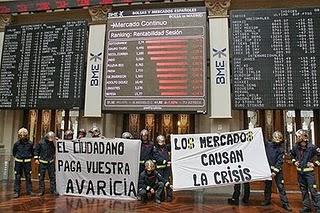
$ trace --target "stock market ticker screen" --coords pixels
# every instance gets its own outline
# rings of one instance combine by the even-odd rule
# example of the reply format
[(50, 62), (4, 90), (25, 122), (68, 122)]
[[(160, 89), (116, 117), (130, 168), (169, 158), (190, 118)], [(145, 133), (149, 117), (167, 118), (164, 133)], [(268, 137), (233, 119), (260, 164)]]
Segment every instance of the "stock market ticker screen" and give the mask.
[(107, 26), (106, 65), (104, 76), (104, 92), (103, 109), (120, 111), (125, 110), (148, 111), (185, 111), (202, 113), (206, 112), (206, 54), (205, 50), (206, 42), (206, 9), (203, 7), (196, 7), (192, 8), (181, 8), (157, 9), (130, 11), (121, 11), (109, 14)]
[(283, 9), (261, 10), (232, 11), (230, 16), (231, 20), (232, 57), (233, 105), (234, 109), (319, 109), (319, 88), (320, 52), (320, 8), (306, 8), (304, 9)]
[(49, 23), (11, 26), (6, 27), (5, 31), (0, 74), (0, 108), (62, 108), (67, 109), (80, 108), (83, 101), (83, 78), (85, 67), (86, 48), (87, 38), (87, 25), (85, 21), (67, 21), (69, 22)]

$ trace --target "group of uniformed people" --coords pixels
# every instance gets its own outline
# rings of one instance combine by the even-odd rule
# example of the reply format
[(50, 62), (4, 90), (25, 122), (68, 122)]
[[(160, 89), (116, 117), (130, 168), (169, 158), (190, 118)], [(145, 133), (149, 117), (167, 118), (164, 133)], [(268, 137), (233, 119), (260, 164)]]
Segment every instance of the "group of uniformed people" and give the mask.
[[(15, 173), (14, 192), (14, 198), (20, 197), (21, 179), (22, 175), (24, 174), (26, 182), (26, 191), (28, 195), (36, 195), (32, 191), (32, 187), (31, 176), (32, 170), (31, 161), (33, 157), (36, 164), (40, 166), (38, 168), (39, 184), (39, 194), (40, 196), (44, 195), (45, 191), (45, 185), (44, 181), (46, 172), (47, 170), (50, 181), (50, 190), (52, 194), (57, 195), (56, 188), (55, 165), (55, 146), (54, 141), (57, 139), (55, 133), (51, 131), (47, 132), (43, 138), (34, 146), (29, 139), (28, 129), (24, 128), (18, 129), (18, 141), (14, 144), (12, 153), (14, 158), (15, 164), (14, 169)], [(89, 131), (93, 137), (100, 137), (100, 132), (99, 128), (94, 127)], [(73, 140), (73, 133), (71, 130), (67, 130), (64, 135), (64, 140)], [(78, 132), (78, 138), (86, 137), (86, 130), (82, 129)]]
[(14, 144), (13, 149), (13, 154), (15, 162), (15, 166), (14, 169), (15, 173), (14, 192), (14, 197), (16, 198), (20, 196), (20, 192), (21, 178), (24, 173), (26, 181), (26, 190), (28, 195), (35, 195), (32, 191), (31, 175), (32, 171), (31, 162), (33, 156), (35, 160), (35, 163), (39, 165), (39, 195), (44, 195), (45, 191), (44, 179), (47, 169), (50, 181), (50, 190), (52, 194), (57, 195), (56, 189), (55, 176), (55, 166), (54, 162), (55, 154), (55, 147), (54, 143), (55, 137), (55, 133), (51, 131), (46, 134), (34, 148), (32, 143), (29, 139), (28, 135), (28, 131), (25, 127), (18, 130), (18, 141)]
[[(302, 194), (303, 207), (300, 212), (312, 212), (312, 206), (309, 194), (310, 192), (313, 205), (318, 213), (320, 211), (320, 198), (317, 191), (316, 181), (314, 171), (314, 166), (320, 166), (320, 149), (313, 145), (309, 139), (307, 130), (300, 129), (295, 133), (296, 137), (296, 142), (290, 151), (290, 157), (297, 170), (299, 187)], [(272, 176), (275, 181), (283, 208), (288, 211), (292, 211), (292, 210), (289, 204), (284, 185), (283, 173), (282, 168), (284, 160), (284, 149), (281, 143), (284, 141), (283, 134), (275, 130), (270, 141), (265, 141), (265, 145), (266, 153)], [(265, 183), (263, 207), (271, 204), (272, 180), (266, 180)], [(228, 203), (232, 205), (239, 205), (240, 185), (237, 184), (238, 188), (235, 187), (235, 192), (232, 198), (228, 199)], [(246, 204), (248, 201), (250, 192), (249, 183), (246, 182), (244, 200), (246, 196)]]
[[(163, 135), (158, 136), (154, 145), (149, 139), (149, 134), (148, 130), (144, 129), (140, 132), (141, 145), (139, 173), (138, 198), (145, 203), (149, 197), (154, 197), (156, 202), (160, 204), (162, 200), (172, 201), (172, 187), (170, 183), (171, 171), (170, 147)], [(34, 148), (28, 137), (28, 130), (22, 127), (18, 132), (18, 140), (13, 147), (13, 154), (15, 161), (15, 168), (14, 197), (19, 197), (20, 193), (21, 177), (24, 172), (26, 183), (26, 190), (28, 195), (33, 195), (31, 179), (31, 160), (34, 156), (35, 163), (39, 165), (39, 196), (45, 193), (44, 177), (47, 170), (49, 175), (50, 183), (50, 192), (56, 195), (55, 170), (54, 157), (55, 159), (55, 146), (53, 142), (56, 140), (55, 133), (51, 131), (46, 134)], [(314, 166), (320, 166), (320, 149), (310, 142), (307, 130), (299, 129), (296, 133), (296, 143), (290, 152), (291, 159), (297, 170), (298, 177), (298, 181), (302, 195), (303, 207), (299, 212), (311, 212), (312, 206), (309, 194), (310, 193), (314, 208), (320, 213), (320, 198), (317, 191), (316, 181), (314, 171)], [(289, 204), (284, 185), (283, 174), (282, 170), (284, 155), (284, 150), (282, 146), (283, 136), (281, 132), (275, 131), (272, 136), (271, 140), (265, 142), (266, 153), (272, 175), (278, 189), (282, 207), (288, 211), (292, 210)], [(263, 206), (271, 204), (271, 196), (272, 180), (266, 180), (265, 185)], [(101, 133), (99, 128), (93, 127), (89, 132), (92, 137), (100, 137)], [(235, 192), (236, 196), (228, 200), (229, 204), (235, 205), (239, 204), (239, 193)], [(63, 138), (67, 140), (72, 140), (73, 134), (72, 130), (67, 130)], [(78, 138), (86, 137), (86, 131), (82, 128), (78, 133)], [(132, 134), (125, 131), (122, 135), (123, 138), (132, 139)], [(247, 193), (246, 202), (248, 202), (250, 190)]]
[[(172, 201), (172, 186), (170, 183), (171, 171), (170, 148), (169, 144), (167, 144), (164, 135), (159, 135), (156, 140), (156, 144), (154, 144), (148, 139), (149, 135), (148, 130), (144, 129), (140, 133), (141, 146), (140, 153), (139, 172), (138, 195), (138, 199), (142, 201), (142, 202), (146, 202), (148, 198), (155, 198), (155, 203), (161, 203), (161, 201), (165, 200), (169, 202)], [(132, 134), (128, 132), (124, 132), (122, 135), (122, 138), (132, 139), (133, 138)]]

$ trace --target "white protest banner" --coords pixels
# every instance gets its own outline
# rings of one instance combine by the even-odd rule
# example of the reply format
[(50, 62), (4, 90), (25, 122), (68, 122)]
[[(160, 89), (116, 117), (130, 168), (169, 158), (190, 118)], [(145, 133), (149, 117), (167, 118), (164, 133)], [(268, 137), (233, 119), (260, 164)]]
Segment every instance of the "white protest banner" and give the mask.
[(111, 139), (93, 138), (83, 138), (75, 141), (58, 141), (56, 145), (56, 178), (57, 190), (60, 195), (72, 195), (103, 198), (133, 199), (137, 196), (139, 171), (140, 146), (141, 140), (133, 140), (118, 138)]
[(262, 132), (261, 128), (254, 128), (254, 129), (216, 134), (218, 133), (199, 134), (171, 135), (172, 157), (173, 186), (174, 190), (181, 190), (207, 188), (216, 186), (229, 185), (244, 182), (248, 182), (260, 180), (270, 179), (271, 175), (270, 168), (267, 160)]

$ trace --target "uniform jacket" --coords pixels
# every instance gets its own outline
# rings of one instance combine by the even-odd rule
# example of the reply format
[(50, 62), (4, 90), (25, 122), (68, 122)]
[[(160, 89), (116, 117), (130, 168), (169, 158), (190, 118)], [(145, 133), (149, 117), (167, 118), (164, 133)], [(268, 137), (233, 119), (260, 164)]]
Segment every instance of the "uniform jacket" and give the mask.
[[(319, 160), (320, 158), (320, 149), (318, 148), (310, 142), (308, 142), (306, 148), (301, 147), (300, 144), (295, 144), (291, 151), (290, 152), (291, 158), (293, 163), (297, 161), (301, 164), (300, 165), (297, 169), (302, 171), (303, 173), (303, 170), (308, 171), (308, 165), (307, 167), (308, 162), (313, 163), (314, 163), (319, 166), (320, 164)], [(312, 170), (313, 172), (313, 169), (309, 168), (310, 172)]]
[(149, 174), (145, 171), (144, 171), (140, 174), (139, 181), (139, 189), (146, 189), (147, 191), (154, 187), (160, 182), (165, 183), (165, 181), (161, 175), (156, 171), (154, 171), (150, 174)]
[(266, 141), (265, 144), (266, 153), (269, 165), (270, 165), (271, 169), (272, 172), (277, 173), (282, 169), (284, 154), (284, 150), (282, 146), (282, 143), (275, 143), (271, 141)]
[(142, 143), (141, 145), (140, 158), (140, 162), (143, 163), (148, 160), (152, 160), (153, 156), (153, 145), (148, 143)]
[(49, 141), (46, 139), (41, 139), (39, 143), (36, 146), (34, 152), (34, 158), (37, 159), (46, 161), (50, 161), (54, 160), (55, 154), (55, 147), (54, 143)]
[(164, 145), (166, 146), (161, 147), (157, 146), (154, 147), (153, 152), (153, 158), (156, 162), (156, 165), (166, 167), (168, 162), (170, 161), (169, 151), (168, 146)]
[(14, 144), (13, 149), (13, 156), (18, 159), (28, 159), (32, 158), (33, 154), (33, 146), (31, 141), (27, 140), (19, 140)]

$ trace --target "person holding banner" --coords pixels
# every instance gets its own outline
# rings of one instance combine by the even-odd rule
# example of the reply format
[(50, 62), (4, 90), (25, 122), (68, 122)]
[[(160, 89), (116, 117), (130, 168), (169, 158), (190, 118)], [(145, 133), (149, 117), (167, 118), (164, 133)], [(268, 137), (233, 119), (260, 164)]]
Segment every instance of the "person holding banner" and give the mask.
[(155, 202), (159, 204), (161, 203), (161, 194), (163, 191), (164, 186), (168, 186), (170, 182), (166, 182), (164, 185), (165, 181), (161, 175), (155, 170), (155, 165), (152, 160), (147, 160), (145, 164), (145, 170), (140, 174), (138, 186), (139, 187), (138, 194), (144, 204), (147, 200), (148, 196), (148, 194), (152, 196), (155, 195)]
[(18, 130), (18, 141), (14, 144), (13, 149), (13, 156), (15, 160), (15, 164), (14, 169), (15, 173), (14, 190), (14, 198), (18, 198), (20, 194), (21, 181), (21, 177), (23, 172), (26, 180), (26, 190), (28, 195), (33, 195), (32, 189), (31, 174), (31, 160), (33, 156), (33, 146), (31, 142), (28, 138), (28, 131), (26, 128), (22, 128)]
[[(169, 178), (171, 169), (171, 163), (169, 154), (169, 150), (165, 142), (165, 138), (163, 135), (159, 135), (156, 140), (157, 140), (157, 143), (155, 147), (154, 148), (153, 154), (153, 158), (156, 162), (156, 167), (158, 172), (161, 174), (165, 181), (165, 183), (169, 182)], [(170, 202), (172, 201), (172, 188), (170, 184), (169, 183), (166, 187), (167, 201)]]
[[(320, 155), (320, 148), (318, 148), (309, 141), (308, 132), (304, 130), (300, 129), (296, 132), (296, 143), (290, 152), (292, 161), (296, 167), (298, 175), (298, 180), (300, 188), (302, 194), (303, 204), (304, 207), (299, 212), (311, 212), (311, 203), (309, 193), (310, 192), (312, 200), (317, 212), (320, 212), (320, 201), (317, 189), (315, 177), (314, 170), (315, 165), (320, 166), (320, 161), (319, 163)], [(313, 161), (315, 157), (317, 160)]]
[[(282, 148), (283, 136), (281, 132), (279, 131), (275, 131), (272, 136), (272, 140), (270, 141), (266, 141), (265, 144), (266, 152), (271, 171), (272, 175), (272, 176), (275, 180), (276, 185), (278, 189), (280, 198), (282, 205), (282, 207), (288, 211), (292, 211), (291, 206), (290, 208), (284, 185), (282, 168), (284, 156), (284, 149)], [(272, 180), (265, 180), (264, 199), (262, 203), (263, 207), (271, 204), (272, 182)]]
[(35, 148), (34, 153), (35, 163), (39, 165), (39, 196), (43, 196), (45, 192), (45, 184), (44, 182), (46, 170), (48, 170), (48, 173), (50, 181), (50, 190), (52, 194), (57, 195), (59, 194), (56, 192), (55, 161), (54, 163), (55, 157), (55, 147), (54, 142), (56, 138), (55, 137), (55, 133), (51, 131), (45, 135), (45, 136), (37, 145)]
[(153, 156), (153, 145), (149, 142), (148, 137), (149, 133), (148, 130), (144, 129), (140, 132), (140, 138), (142, 142), (141, 145), (140, 157), (140, 161), (139, 174), (140, 174), (144, 171), (145, 167), (145, 164), (147, 160), (152, 160)]

